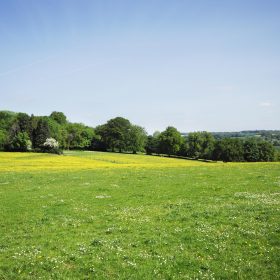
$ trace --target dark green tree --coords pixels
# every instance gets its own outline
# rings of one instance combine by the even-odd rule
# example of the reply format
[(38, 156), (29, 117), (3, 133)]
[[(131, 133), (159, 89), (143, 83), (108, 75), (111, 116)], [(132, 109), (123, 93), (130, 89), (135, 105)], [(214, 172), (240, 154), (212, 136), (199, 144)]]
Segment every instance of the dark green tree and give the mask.
[(69, 123), (67, 127), (68, 136), (67, 137), (67, 148), (70, 149), (88, 149), (91, 147), (93, 136), (94, 138), (95, 133), (93, 128), (89, 127), (79, 123)]
[(8, 139), (8, 134), (6, 130), (0, 129), (0, 150), (4, 150), (6, 143), (7, 145)]
[(66, 125), (67, 121), (67, 119), (65, 115), (63, 114), (65, 113), (55, 111), (51, 113), (50, 118), (56, 121), (58, 124), (62, 125)]
[(159, 140), (160, 133), (159, 131), (155, 131), (153, 134), (153, 135), (148, 136), (147, 139), (145, 147), (146, 153), (150, 155), (153, 154), (158, 154), (160, 153)]
[(141, 127), (136, 125), (131, 125), (131, 127), (128, 132), (128, 138), (127, 149), (132, 151), (135, 155), (137, 151), (143, 152), (145, 148), (145, 146), (147, 139), (147, 134), (144, 128)]
[(13, 112), (7, 111), (0, 111), (0, 130), (4, 130), (8, 132), (10, 128), (14, 122), (16, 118), (17, 114)]
[(147, 139), (145, 147), (146, 152), (148, 155), (155, 154), (159, 154), (159, 147), (158, 136), (153, 136), (151, 135), (147, 137)]
[(276, 151), (272, 144), (266, 141), (262, 141), (258, 143), (259, 151), (259, 160), (264, 162), (268, 162), (276, 160)]
[(187, 156), (194, 158), (211, 159), (214, 148), (215, 140), (212, 134), (208, 132), (202, 131), (204, 132), (197, 132), (189, 133), (187, 137)]
[(159, 142), (159, 146), (160, 152), (169, 155), (176, 155), (178, 151), (179, 151), (183, 141), (183, 139), (180, 133), (176, 128), (170, 126), (166, 128), (166, 130), (161, 133), (158, 140)]
[(188, 151), (189, 147), (187, 139), (184, 135), (182, 138), (182, 140), (183, 138), (182, 143), (179, 150), (178, 155), (186, 157), (188, 157)]
[(106, 143), (104, 137), (101, 136), (104, 135), (105, 131), (104, 130), (106, 129), (105, 125), (100, 125), (96, 127), (95, 128), (95, 134), (92, 140), (91, 145), (91, 149), (93, 150), (102, 151), (106, 151), (108, 148)]
[(18, 113), (16, 117), (16, 121), (18, 125), (20, 132), (26, 132), (30, 137), (31, 131), (32, 133), (31, 127), (31, 123), (30, 116), (28, 114), (22, 113)]
[(68, 135), (67, 131), (67, 127), (66, 123), (65, 125), (60, 124), (52, 118), (48, 117), (47, 118), (48, 124), (50, 131), (50, 136), (55, 139), (59, 142), (59, 146), (63, 149), (67, 147), (67, 139)]
[(217, 141), (213, 152), (213, 159), (216, 160), (221, 160), (225, 162), (237, 162), (244, 161), (244, 159), (243, 142), (239, 139), (227, 138), (223, 138), (225, 139), (219, 140)]
[[(94, 135), (92, 139), (90, 148), (91, 150), (100, 151), (106, 151), (107, 149), (106, 145), (99, 134), (95, 133), (97, 134)], [(96, 128), (95, 131), (96, 132)]]
[(194, 158), (199, 158), (200, 156), (200, 152), (202, 148), (201, 145), (200, 134), (196, 132), (192, 132), (194, 133), (189, 133), (187, 137), (187, 141), (188, 147), (187, 152), (187, 156)]
[(46, 140), (46, 139), (51, 137), (50, 129), (49, 125), (48, 120), (46, 117), (42, 117), (38, 119), (37, 127), (34, 129), (33, 134), (33, 147), (36, 148), (42, 148), (43, 145)]
[(16, 151), (25, 152), (32, 149), (32, 144), (29, 137), (27, 132), (20, 132), (16, 134), (11, 141), (8, 146), (8, 150), (12, 151)]
[(243, 145), (244, 149), (244, 157), (245, 161), (251, 162), (255, 162), (260, 161), (260, 155), (259, 151), (258, 142), (255, 138), (250, 138), (246, 140)]
[(103, 143), (105, 143), (107, 149), (114, 151), (117, 149), (121, 152), (124, 150), (128, 150), (129, 149), (128, 144), (129, 130), (130, 132), (131, 126), (130, 121), (126, 119), (121, 117), (117, 117), (113, 119), (111, 119), (105, 124), (101, 126), (97, 129), (97, 131), (101, 137)]

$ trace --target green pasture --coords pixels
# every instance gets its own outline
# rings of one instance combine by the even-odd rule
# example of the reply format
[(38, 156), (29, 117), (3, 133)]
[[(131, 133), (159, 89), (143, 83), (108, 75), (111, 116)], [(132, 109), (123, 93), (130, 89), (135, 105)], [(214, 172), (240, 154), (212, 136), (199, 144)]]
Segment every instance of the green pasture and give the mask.
[[(209, 163), (145, 156), (81, 152), (71, 152), (62, 156), (32, 154), (0, 153), (0, 279), (163, 279), (280, 279), (280, 218), (279, 214), (280, 194), (280, 163)], [(35, 168), (47, 162), (50, 168)], [(91, 161), (107, 163), (95, 165)], [(71, 168), (72, 160), (75, 164), (75, 168)], [(83, 159), (86, 163), (84, 169)]]

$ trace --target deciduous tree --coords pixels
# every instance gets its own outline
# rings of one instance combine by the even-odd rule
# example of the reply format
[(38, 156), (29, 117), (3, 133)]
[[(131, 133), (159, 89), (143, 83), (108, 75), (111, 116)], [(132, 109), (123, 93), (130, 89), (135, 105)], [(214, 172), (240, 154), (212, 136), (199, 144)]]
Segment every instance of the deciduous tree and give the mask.
[(176, 128), (170, 126), (168, 127), (167, 127), (165, 131), (163, 131), (159, 136), (159, 140), (158, 138), (159, 144), (160, 152), (169, 155), (176, 155), (179, 150), (181, 145), (183, 141), (182, 137), (180, 133)]

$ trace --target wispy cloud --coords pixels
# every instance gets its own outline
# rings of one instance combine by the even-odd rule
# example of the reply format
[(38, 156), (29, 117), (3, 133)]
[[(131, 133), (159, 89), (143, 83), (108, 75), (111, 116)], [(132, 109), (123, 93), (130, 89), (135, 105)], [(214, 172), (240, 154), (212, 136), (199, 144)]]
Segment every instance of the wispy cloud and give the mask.
[(84, 65), (85, 66), (78, 67), (74, 67), (65, 72), (62, 72), (49, 78), (42, 77), (40, 80), (40, 81), (53, 80), (60, 78), (61, 78), (65, 77), (70, 76), (79, 72), (81, 72), (103, 65), (107, 65), (105, 64), (112, 62), (120, 60), (117, 58), (111, 58), (113, 59), (105, 60), (98, 62), (93, 63)]
[(263, 102), (259, 103), (259, 106), (262, 107), (271, 107), (272, 105), (272, 103), (268, 101)]
[(42, 59), (37, 60), (27, 64), (23, 65), (10, 69), (7, 70), (3, 72), (0, 72), (0, 77), (3, 76), (4, 76), (18, 72), (24, 70), (31, 68), (33, 68), (32, 67), (45, 62), (53, 58), (55, 56), (49, 56)]

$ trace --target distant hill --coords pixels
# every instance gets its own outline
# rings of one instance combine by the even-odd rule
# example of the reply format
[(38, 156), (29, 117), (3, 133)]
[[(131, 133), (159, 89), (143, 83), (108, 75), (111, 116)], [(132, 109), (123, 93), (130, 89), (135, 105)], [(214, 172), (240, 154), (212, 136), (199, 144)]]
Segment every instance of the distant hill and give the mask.
[[(244, 130), (246, 131), (232, 132), (211, 132), (216, 139), (231, 138), (245, 138), (254, 137), (262, 139), (268, 141), (274, 145), (276, 147), (280, 147), (280, 130)], [(189, 134), (187, 133), (180, 133), (184, 136), (186, 136)]]

